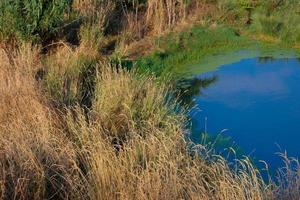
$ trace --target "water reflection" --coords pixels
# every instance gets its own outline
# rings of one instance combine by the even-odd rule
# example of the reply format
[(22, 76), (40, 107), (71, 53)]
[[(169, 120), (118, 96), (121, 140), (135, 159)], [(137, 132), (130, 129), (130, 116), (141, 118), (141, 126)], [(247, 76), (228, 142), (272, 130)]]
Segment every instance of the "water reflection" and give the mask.
[[(264, 64), (270, 62), (274, 62), (279, 59), (272, 56), (261, 56), (263, 57), (258, 57), (257, 62), (258, 60), (258, 63)], [(292, 59), (290, 58), (283, 58), (280, 60), (282, 60), (286, 62), (287, 62)], [(298, 60), (300, 63), (300, 58), (297, 58), (293, 60)]]
[(271, 62), (277, 59), (273, 58), (275, 57), (269, 56), (262, 56), (264, 57), (259, 57), (258, 60), (259, 63), (264, 63)]
[(190, 106), (193, 106), (194, 102), (193, 103), (193, 98), (197, 95), (202, 95), (202, 90), (217, 82), (218, 78), (216, 75), (213, 75), (213, 76), (205, 78), (196, 78), (198, 77), (187, 79), (183, 79), (179, 80), (176, 84), (176, 86), (178, 93), (181, 98), (183, 104)]

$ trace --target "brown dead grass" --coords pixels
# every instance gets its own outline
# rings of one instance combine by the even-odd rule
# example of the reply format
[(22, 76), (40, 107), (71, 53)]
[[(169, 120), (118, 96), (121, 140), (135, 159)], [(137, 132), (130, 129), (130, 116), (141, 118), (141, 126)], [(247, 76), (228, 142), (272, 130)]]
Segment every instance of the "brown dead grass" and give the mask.
[(145, 12), (136, 13), (135, 21), (131, 15), (128, 20), (128, 24), (125, 30), (125, 35), (129, 41), (125, 45), (126, 51), (125, 56), (130, 59), (135, 59), (150, 53), (156, 48), (155, 43), (153, 38), (162, 36), (172, 32), (180, 32), (184, 30), (187, 30), (196, 24), (208, 25), (214, 22), (220, 13), (215, 4), (202, 1), (192, 0), (187, 4), (182, 1), (176, 2), (172, 0), (168, 1), (162, 0), (151, 0), (149, 3)]
[(189, 150), (189, 145), (185, 139), (185, 131), (184, 127), (186, 120), (184, 113), (177, 111), (177, 103), (171, 98), (167, 85), (158, 84), (155, 78), (115, 68), (105, 63), (98, 63), (95, 95), (92, 108), (87, 112), (78, 106), (73, 106), (58, 110), (53, 108), (49, 101), (44, 97), (40, 87), (35, 79), (35, 73), (40, 63), (39, 48), (31, 45), (26, 45), (8, 55), (5, 51), (1, 50), (0, 59), (1, 68), (0, 131), (0, 199), (220, 199), (225, 200), (237, 199), (254, 200), (280, 198), (290, 199), (299, 197), (298, 185), (299, 181), (299, 173), (290, 167), (282, 175), (287, 184), (275, 185), (267, 185), (261, 177), (259, 172), (248, 159), (236, 161), (234, 169), (222, 156), (209, 154), (205, 146), (201, 145), (195, 146)]
[(51, 110), (47, 105), (45, 99), (39, 94), (38, 89), (35, 83), (34, 74), (39, 62), (38, 57), (38, 48), (31, 45), (22, 45), (18, 51), (13, 52), (9, 55), (1, 49), (0, 55), (1, 61), (0, 106), (0, 183), (1, 187), (0, 194), (0, 199), (37, 199), (52, 198), (63, 199), (75, 197), (81, 190), (82, 185), (78, 185), (81, 175), (75, 162), (76, 158), (76, 153), (72, 147), (72, 144), (67, 140), (65, 136), (55, 129), (54, 121)]

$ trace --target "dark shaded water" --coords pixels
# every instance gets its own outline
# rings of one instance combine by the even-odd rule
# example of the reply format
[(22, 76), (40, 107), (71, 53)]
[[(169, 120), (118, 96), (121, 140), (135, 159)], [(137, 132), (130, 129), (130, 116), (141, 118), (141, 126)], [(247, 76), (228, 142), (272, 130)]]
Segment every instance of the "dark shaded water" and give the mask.
[[(300, 157), (300, 64), (299, 59), (287, 59), (254, 58), (243, 60), (239, 62), (223, 66), (214, 71), (196, 76), (194, 87), (189, 95), (193, 97), (196, 108), (191, 111), (192, 121), (192, 140), (199, 143), (201, 139), (201, 133), (206, 132), (212, 134), (219, 134), (222, 130), (226, 129), (223, 135), (230, 136), (234, 142), (238, 144), (246, 155), (250, 155), (258, 160), (265, 160), (272, 168), (276, 168), (282, 165), (282, 160), (274, 153), (286, 150), (289, 156)], [(204, 80), (209, 80), (209, 85), (201, 86), (201, 82), (208, 83)]]

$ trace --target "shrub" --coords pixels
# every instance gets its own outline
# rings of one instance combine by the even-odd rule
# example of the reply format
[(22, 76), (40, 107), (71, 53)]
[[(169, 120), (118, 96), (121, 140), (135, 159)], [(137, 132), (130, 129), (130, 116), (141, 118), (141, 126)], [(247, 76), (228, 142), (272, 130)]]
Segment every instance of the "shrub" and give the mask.
[(51, 39), (59, 31), (60, 27), (66, 19), (66, 15), (70, 10), (70, 6), (71, 0), (54, 0), (50, 1), (46, 0), (9, 0), (5, 1), (0, 1), (0, 39), (9, 39), (13, 38), (25, 40), (40, 41), (45, 41)]

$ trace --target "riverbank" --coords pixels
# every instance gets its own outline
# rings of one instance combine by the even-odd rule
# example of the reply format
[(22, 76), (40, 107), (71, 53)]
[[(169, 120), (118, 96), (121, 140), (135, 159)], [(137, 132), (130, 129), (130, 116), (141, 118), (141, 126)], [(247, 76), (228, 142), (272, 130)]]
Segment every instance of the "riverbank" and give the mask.
[[(257, 56), (264, 56), (281, 57), (300, 56), (300, 49), (295, 46), (282, 42), (273, 42), (262, 40), (261, 38), (255, 39), (251, 38), (248, 34), (239, 32), (238, 30), (228, 26), (221, 25), (218, 27), (205, 27), (198, 25), (182, 32), (176, 33), (171, 33), (166, 36), (156, 39), (154, 50), (147, 55), (140, 58), (137, 58), (134, 64), (143, 71), (149, 71), (154, 73), (159, 76), (164, 76), (172, 74), (175, 76), (190, 76), (197, 71), (197, 73), (203, 73), (214, 69), (220, 65), (225, 63), (244, 58), (249, 58)], [(197, 69), (192, 67), (198, 65)]]
[[(179, 199), (295, 199), (299, 197), (299, 177), (296, 170), (290, 164), (290, 159), (284, 156), (287, 166), (280, 174), (278, 182), (272, 180), (265, 182), (258, 171), (248, 158), (236, 160), (233, 164), (214, 152), (210, 147), (202, 144), (191, 144), (187, 139), (189, 121), (186, 114), (186, 109), (180, 105), (172, 83), (164, 81), (170, 72), (183, 71), (185, 65), (191, 65), (212, 55), (247, 47), (253, 45), (253, 40), (241, 32), (239, 26), (244, 23), (235, 17), (243, 19), (249, 15), (243, 7), (241, 13), (234, 14), (227, 4), (203, 1), (150, 0), (146, 1), (95, 1), (91, 0), (79, 1), (56, 1), (50, 2), (46, 1), (12, 2), (4, 1), (0, 3), (0, 166), (0, 199)], [(139, 52), (132, 53), (133, 43), (140, 43)], [(240, 24), (229, 25), (232, 19)], [(232, 1), (234, 6), (238, 5), (236, 1)]]

